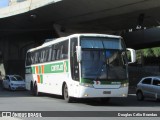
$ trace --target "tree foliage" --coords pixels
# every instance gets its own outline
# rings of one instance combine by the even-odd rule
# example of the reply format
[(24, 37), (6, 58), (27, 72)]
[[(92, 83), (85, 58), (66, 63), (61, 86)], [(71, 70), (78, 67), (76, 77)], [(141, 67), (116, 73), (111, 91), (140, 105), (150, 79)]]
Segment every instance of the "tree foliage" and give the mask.
[(154, 54), (151, 48), (146, 48), (148, 49), (143, 49), (142, 51), (144, 56), (146, 57), (150, 57), (154, 56)]
[(138, 56), (137, 56), (138, 58), (141, 54), (142, 55), (145, 57), (160, 57), (160, 47), (156, 47), (152, 48), (148, 48), (137, 50), (136, 52)]
[(160, 47), (154, 47), (156, 48), (151, 48), (154, 54), (154, 56), (159, 57), (160, 55)]
[(153, 48), (148, 48), (144, 49), (136, 50), (136, 53), (137, 63), (142, 63), (143, 61), (143, 57), (160, 57), (160, 47), (155, 47)]

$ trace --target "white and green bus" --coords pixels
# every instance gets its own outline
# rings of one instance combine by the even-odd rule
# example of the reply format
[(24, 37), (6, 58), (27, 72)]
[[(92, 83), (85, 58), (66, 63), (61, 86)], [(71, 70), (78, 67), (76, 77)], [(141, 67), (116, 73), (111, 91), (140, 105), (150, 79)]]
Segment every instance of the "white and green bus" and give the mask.
[[(47, 93), (59, 95), (62, 95), (67, 102), (69, 102), (74, 98), (99, 98), (103, 101), (107, 101), (112, 97), (127, 97), (128, 93), (128, 86), (129, 82), (128, 77), (128, 61), (126, 53), (126, 49), (125, 44), (120, 36), (109, 35), (103, 34), (76, 34), (56, 39), (46, 43), (38, 47), (28, 50), (26, 57), (26, 72), (25, 76), (26, 84), (26, 89), (31, 91), (32, 94), (37, 95), (40, 93)], [(131, 56), (131, 62), (135, 62), (135, 50), (129, 49)]]

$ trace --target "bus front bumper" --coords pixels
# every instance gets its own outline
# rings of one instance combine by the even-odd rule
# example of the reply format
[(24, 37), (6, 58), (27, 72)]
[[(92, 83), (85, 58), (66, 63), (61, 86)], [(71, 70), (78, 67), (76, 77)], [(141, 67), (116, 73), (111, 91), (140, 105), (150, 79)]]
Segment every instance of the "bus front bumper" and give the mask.
[(79, 94), (74, 95), (74, 97), (79, 98), (98, 98), (113, 97), (127, 97), (128, 95), (128, 87), (116, 88), (110, 88), (104, 89), (106, 88), (101, 89), (103, 88), (97, 89), (99, 88), (93, 88), (81, 86), (79, 86), (79, 92), (78, 92)]

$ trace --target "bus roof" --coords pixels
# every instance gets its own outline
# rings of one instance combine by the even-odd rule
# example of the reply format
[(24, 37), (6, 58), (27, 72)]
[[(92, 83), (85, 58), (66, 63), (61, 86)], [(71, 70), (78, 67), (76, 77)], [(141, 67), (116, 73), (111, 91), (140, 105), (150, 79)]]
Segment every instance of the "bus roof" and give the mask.
[(84, 33), (82, 34), (74, 34), (64, 37), (62, 37), (54, 39), (51, 41), (45, 43), (40, 46), (37, 46), (39, 47), (29, 49), (27, 52), (29, 52), (37, 50), (41, 48), (44, 48), (45, 47), (53, 44), (56, 43), (63, 41), (72, 37), (78, 37), (82, 36), (87, 37), (102, 37), (117, 38), (123, 38), (120, 36), (106, 34), (102, 34), (88, 33)]

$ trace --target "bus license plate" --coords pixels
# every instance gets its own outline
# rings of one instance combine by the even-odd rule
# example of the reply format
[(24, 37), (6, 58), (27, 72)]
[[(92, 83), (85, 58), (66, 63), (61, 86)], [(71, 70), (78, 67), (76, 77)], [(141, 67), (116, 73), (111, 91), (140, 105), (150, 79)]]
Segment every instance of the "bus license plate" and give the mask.
[(111, 94), (111, 91), (103, 91), (103, 94)]

